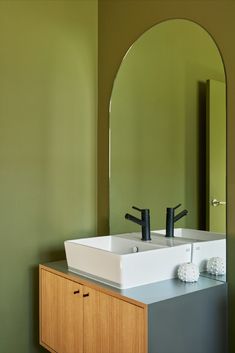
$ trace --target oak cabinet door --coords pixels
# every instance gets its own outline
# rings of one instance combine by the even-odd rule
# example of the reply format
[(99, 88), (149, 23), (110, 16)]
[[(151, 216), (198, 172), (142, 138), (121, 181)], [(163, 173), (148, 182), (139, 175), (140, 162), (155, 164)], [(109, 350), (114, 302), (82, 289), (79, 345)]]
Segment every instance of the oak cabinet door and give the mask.
[(40, 331), (41, 341), (49, 347), (53, 349), (54, 351), (59, 352), (59, 334), (58, 325), (60, 313), (59, 312), (59, 295), (58, 297), (59, 289), (59, 277), (47, 271), (41, 270), (40, 289), (40, 310), (41, 314)]
[(119, 299), (100, 293), (100, 316), (101, 320), (100, 324), (101, 330), (105, 333), (102, 338), (101, 345), (101, 352), (116, 353), (146, 353), (145, 340), (145, 324), (144, 309)]
[(74, 282), (43, 270), (41, 272), (41, 341), (47, 346), (58, 353), (83, 353), (83, 286)]
[(42, 344), (52, 352), (61, 353), (147, 353), (146, 342), (146, 334), (147, 330), (144, 309), (137, 306), (98, 291), (57, 275), (45, 270), (41, 270), (40, 301), (40, 310), (41, 314), (40, 329), (40, 336)]
[(84, 297), (84, 353), (146, 353), (146, 338), (145, 334), (146, 330), (145, 322), (144, 309), (100, 292), (84, 287), (84, 292), (89, 293), (89, 296)]
[(60, 308), (59, 329), (60, 334), (59, 341), (59, 353), (83, 353), (83, 286), (75, 282), (59, 277), (60, 293), (60, 300), (59, 304)]

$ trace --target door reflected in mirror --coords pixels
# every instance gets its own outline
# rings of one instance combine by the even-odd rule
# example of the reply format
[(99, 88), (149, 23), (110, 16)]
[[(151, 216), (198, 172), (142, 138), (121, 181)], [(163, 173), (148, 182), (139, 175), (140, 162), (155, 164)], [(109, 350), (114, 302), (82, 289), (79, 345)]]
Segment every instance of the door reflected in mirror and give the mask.
[(187, 209), (189, 213), (174, 224), (174, 228), (185, 228), (210, 231), (226, 234), (226, 99), (225, 75), (223, 62), (219, 51), (211, 36), (200, 25), (187, 20), (177, 19), (163, 22), (153, 27), (143, 34), (129, 49), (122, 62), (114, 82), (110, 107), (110, 234), (141, 231), (139, 226), (124, 219), (125, 214), (133, 206), (150, 209), (151, 219), (151, 230), (161, 230), (166, 228), (166, 208), (173, 207), (180, 203), (183, 209)]

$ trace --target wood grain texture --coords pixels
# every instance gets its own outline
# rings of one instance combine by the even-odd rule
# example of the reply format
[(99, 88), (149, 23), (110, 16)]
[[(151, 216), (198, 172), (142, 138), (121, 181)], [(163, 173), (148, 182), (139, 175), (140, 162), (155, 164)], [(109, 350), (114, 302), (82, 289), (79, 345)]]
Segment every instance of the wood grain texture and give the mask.
[(84, 353), (147, 353), (147, 346), (146, 333), (147, 333), (144, 309), (100, 292), (89, 289), (87, 286), (84, 292), (89, 292), (90, 296), (84, 299)]
[(52, 274), (52, 273), (42, 270), (41, 269), (40, 278), (40, 322), (40, 337), (41, 341), (54, 350), (54, 351), (59, 352), (59, 329), (58, 325), (59, 321), (59, 298), (58, 294), (59, 284), (59, 277)]
[(111, 341), (111, 348), (110, 353), (118, 353), (122, 352), (135, 353), (147, 353), (145, 345), (145, 341), (144, 336), (145, 331), (144, 310), (136, 306), (117, 299), (115, 298), (111, 298), (111, 305), (110, 309), (111, 315), (110, 333)]
[[(83, 286), (78, 284), (75, 282), (59, 277), (59, 301), (58, 299), (60, 317), (59, 318), (59, 353), (83, 353), (83, 291)], [(75, 292), (79, 291), (79, 293)]]
[(100, 308), (100, 303), (99, 292), (95, 290), (88, 287), (84, 286), (84, 294), (89, 294), (89, 296), (85, 297), (83, 302), (84, 308), (84, 353), (102, 353), (100, 345), (100, 340), (102, 332), (99, 324)]
[[(51, 352), (64, 353), (147, 353), (147, 308), (142, 308), (107, 294), (95, 289), (70, 280), (65, 277), (46, 270), (41, 265), (40, 270), (40, 343)], [(78, 291), (79, 289), (79, 293), (73, 294)]]
[[(83, 288), (80, 284), (55, 275), (42, 269), (40, 275), (41, 281), (40, 289), (41, 294), (40, 305), (40, 338), (42, 343), (53, 351), (60, 353), (83, 353)], [(79, 290), (79, 293), (73, 293)]]

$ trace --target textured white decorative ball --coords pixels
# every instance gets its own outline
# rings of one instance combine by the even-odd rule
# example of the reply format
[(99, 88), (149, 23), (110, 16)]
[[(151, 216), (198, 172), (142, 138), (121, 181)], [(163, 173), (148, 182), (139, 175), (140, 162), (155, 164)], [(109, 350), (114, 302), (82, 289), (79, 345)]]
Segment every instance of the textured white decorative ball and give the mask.
[(197, 265), (192, 263), (184, 263), (180, 265), (178, 269), (178, 277), (181, 281), (188, 282), (197, 282), (199, 277), (199, 269)]
[(214, 275), (224, 275), (226, 272), (226, 268), (224, 259), (220, 257), (213, 257), (209, 259), (207, 263), (207, 272)]

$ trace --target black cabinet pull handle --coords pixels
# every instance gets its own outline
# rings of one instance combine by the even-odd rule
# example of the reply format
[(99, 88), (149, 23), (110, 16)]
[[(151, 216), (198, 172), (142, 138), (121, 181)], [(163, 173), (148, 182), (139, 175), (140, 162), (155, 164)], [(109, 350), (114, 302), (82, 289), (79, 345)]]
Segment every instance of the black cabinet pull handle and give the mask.
[(89, 295), (89, 293), (85, 293), (87, 294), (83, 294), (83, 297), (88, 297)]
[(80, 290), (76, 290), (78, 291), (74, 291), (74, 294), (76, 294), (80, 293)]

